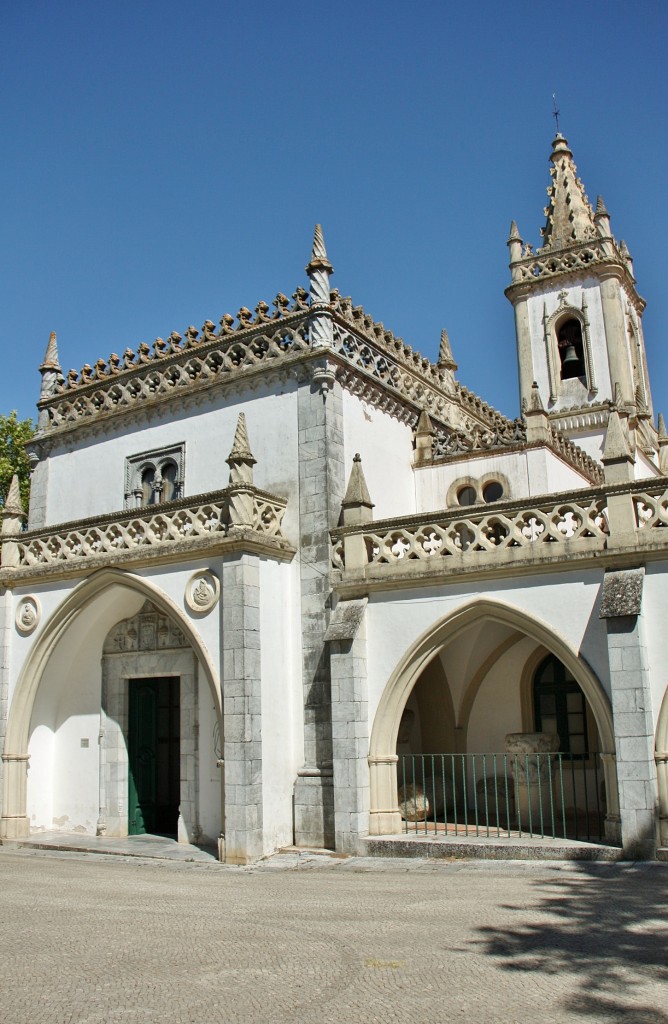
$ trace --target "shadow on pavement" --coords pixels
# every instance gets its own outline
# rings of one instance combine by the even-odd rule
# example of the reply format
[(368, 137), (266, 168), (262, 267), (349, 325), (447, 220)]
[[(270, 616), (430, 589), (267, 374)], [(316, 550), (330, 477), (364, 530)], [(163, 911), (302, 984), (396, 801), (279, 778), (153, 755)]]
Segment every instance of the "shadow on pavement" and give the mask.
[(668, 1024), (668, 1014), (661, 1007), (666, 1005), (666, 989), (659, 1005), (653, 1004), (648, 989), (668, 983), (668, 871), (657, 865), (635, 867), (630, 865), (600, 866), (583, 865), (578, 870), (561, 873), (548, 882), (542, 879), (533, 884), (539, 892), (538, 902), (529, 906), (505, 906), (514, 918), (514, 924), (505, 928), (481, 927), (479, 931), (485, 953), (501, 960), (500, 968), (514, 972), (539, 972), (545, 975), (560, 974), (570, 990), (564, 1008), (574, 1014), (612, 1022), (623, 1019), (626, 1024)]

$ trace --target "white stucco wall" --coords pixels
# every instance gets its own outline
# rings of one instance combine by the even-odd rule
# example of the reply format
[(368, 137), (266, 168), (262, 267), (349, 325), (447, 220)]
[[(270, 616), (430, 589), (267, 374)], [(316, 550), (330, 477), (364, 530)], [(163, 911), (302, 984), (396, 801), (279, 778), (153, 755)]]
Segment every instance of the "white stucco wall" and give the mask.
[[(477, 482), (487, 482), (495, 478), (504, 485), (504, 499), (515, 499), (589, 487), (590, 483), (574, 469), (546, 448), (536, 448), (525, 451), (459, 460), (415, 469), (417, 497), (417, 511), (424, 512), (446, 508), (448, 495), (453, 485), (460, 481), (463, 485), (470, 478)], [(450, 507), (458, 508), (454, 502)]]
[(355, 453), (359, 452), (362, 458), (362, 466), (371, 500), (374, 504), (373, 515), (375, 519), (411, 514), (416, 510), (415, 486), (412, 467), (413, 457), (413, 441), (411, 428), (344, 389), (343, 394), (344, 439), (346, 481), (350, 474)]
[[(260, 383), (256, 390), (237, 393), (233, 396), (209, 395), (201, 407), (193, 406), (183, 409), (161, 406), (145, 413), (146, 421), (140, 424), (136, 420), (110, 421), (95, 438), (83, 441), (77, 436), (69, 447), (64, 445), (50, 454), (49, 463), (46, 523), (51, 524), (122, 510), (124, 502), (126, 457), (185, 442), (185, 496), (216, 490), (228, 484), (229, 468), (225, 461), (231, 449), (239, 412), (245, 412), (251, 449), (257, 461), (254, 470), (254, 484), (286, 498), (294, 498), (296, 491), (297, 420), (296, 381), (272, 384)], [(286, 532), (294, 532), (295, 500), (288, 504)]]

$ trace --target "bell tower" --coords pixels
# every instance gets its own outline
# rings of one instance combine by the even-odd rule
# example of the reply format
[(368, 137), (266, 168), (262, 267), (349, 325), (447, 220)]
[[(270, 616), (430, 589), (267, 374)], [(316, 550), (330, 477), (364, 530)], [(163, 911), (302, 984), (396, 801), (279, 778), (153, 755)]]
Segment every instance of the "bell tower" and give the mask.
[(541, 246), (535, 250), (523, 241), (513, 220), (509, 239), (511, 282), (505, 293), (514, 307), (522, 408), (529, 404), (534, 380), (552, 425), (597, 459), (601, 458), (611, 406), (615, 405), (648, 458), (655, 463), (658, 449), (642, 329), (643, 300), (637, 292), (630, 253), (623, 241), (617, 242), (611, 233), (610, 216), (600, 195), (594, 211), (581, 182), (566, 138), (557, 132), (552, 145), (551, 174)]

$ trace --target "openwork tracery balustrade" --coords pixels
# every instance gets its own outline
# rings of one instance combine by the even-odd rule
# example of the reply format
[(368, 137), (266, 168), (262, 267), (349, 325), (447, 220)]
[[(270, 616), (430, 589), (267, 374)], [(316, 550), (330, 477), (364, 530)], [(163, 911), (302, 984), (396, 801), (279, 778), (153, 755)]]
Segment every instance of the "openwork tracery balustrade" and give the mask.
[(668, 489), (661, 485), (660, 489), (653, 489), (633, 494), (633, 498), (637, 524), (638, 528), (648, 530), (668, 527)]
[(132, 515), (98, 517), (56, 530), (41, 530), (18, 535), (15, 539), (19, 554), (18, 567), (49, 565), (101, 555), (116, 555), (127, 552), (167, 546), (199, 538), (218, 536), (222, 539), (232, 534), (236, 525), (270, 538), (282, 538), (281, 525), (286, 507), (286, 501), (253, 488), (245, 489), (252, 497), (252, 523), (235, 525), (230, 514), (229, 500), (234, 489), (228, 488), (211, 494), (138, 510)]
[(475, 557), (477, 552), (497, 552), (513, 548), (529, 548), (544, 545), (564, 546), (564, 558), (568, 546), (578, 542), (601, 548), (605, 546), (608, 530), (605, 496), (587, 498), (581, 502), (571, 499), (548, 505), (504, 507), (494, 511), (488, 508), (476, 513), (446, 512), (432, 517), (420, 516), (403, 523), (395, 520), (370, 524), (362, 530), (358, 529), (333, 533), (332, 559), (334, 568), (345, 569), (344, 535), (354, 533), (362, 536), (368, 565), (391, 564), (407, 560), (425, 561), (466, 555)]

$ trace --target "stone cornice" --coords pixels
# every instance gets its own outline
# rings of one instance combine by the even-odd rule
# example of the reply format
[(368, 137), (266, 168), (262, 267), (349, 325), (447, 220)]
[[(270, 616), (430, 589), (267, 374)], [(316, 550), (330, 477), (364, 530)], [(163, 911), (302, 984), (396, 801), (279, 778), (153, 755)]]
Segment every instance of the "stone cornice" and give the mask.
[(291, 561), (297, 551), (285, 540), (269, 537), (251, 529), (242, 529), (226, 537), (215, 535), (175, 543), (167, 548), (163, 546), (150, 549), (136, 549), (112, 554), (101, 554), (69, 562), (16, 567), (4, 567), (0, 569), (0, 586), (8, 589), (31, 586), (68, 578), (84, 578), (103, 568), (114, 567), (136, 570), (146, 566), (188, 562), (203, 558), (225, 557), (248, 552), (279, 561)]

